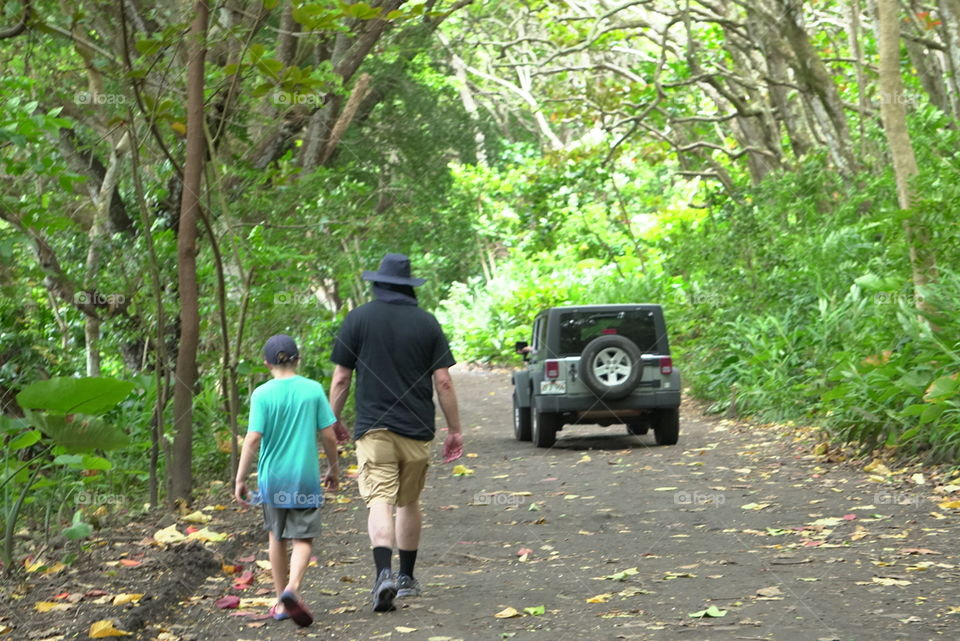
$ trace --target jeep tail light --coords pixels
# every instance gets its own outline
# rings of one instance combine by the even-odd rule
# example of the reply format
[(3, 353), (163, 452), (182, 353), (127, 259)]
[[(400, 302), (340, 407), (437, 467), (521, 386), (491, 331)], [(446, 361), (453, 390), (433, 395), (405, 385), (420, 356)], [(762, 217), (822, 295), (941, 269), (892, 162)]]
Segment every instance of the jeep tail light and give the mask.
[(662, 357), (660, 360), (660, 371), (662, 375), (668, 375), (672, 374), (673, 370), (672, 357)]
[(559, 362), (555, 360), (547, 360), (545, 363), (545, 373), (546, 377), (550, 379), (554, 379), (558, 378), (559, 374)]

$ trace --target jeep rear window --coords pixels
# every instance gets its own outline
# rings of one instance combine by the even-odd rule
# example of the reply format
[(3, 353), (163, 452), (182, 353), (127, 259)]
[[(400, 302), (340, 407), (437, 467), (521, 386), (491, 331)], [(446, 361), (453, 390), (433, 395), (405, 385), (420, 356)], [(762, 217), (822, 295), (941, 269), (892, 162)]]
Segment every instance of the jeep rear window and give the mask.
[(655, 352), (657, 341), (653, 311), (647, 310), (623, 310), (619, 311), (603, 311), (597, 312), (585, 311), (565, 312), (560, 315), (560, 356), (578, 356), (587, 344), (599, 336), (613, 334), (622, 335), (634, 342), (643, 353)]

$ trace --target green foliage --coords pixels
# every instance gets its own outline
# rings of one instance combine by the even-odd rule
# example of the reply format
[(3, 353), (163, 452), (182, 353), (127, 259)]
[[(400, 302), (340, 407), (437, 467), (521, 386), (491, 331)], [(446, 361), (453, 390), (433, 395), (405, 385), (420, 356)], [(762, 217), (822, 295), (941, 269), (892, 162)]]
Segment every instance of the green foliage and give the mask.
[[(503, 202), (477, 218), (481, 234), (491, 227), (514, 241), (489, 277), (455, 287), (441, 309), (459, 359), (514, 364), (513, 341), (528, 340), (533, 317), (541, 308), (562, 303), (655, 302), (664, 303), (677, 363), (692, 393), (711, 402), (713, 411), (728, 410), (769, 420), (792, 420), (822, 423), (838, 440), (860, 443), (862, 447), (892, 446), (936, 460), (960, 459), (960, 405), (956, 400), (960, 327), (957, 321), (960, 280), (954, 271), (940, 267), (938, 281), (915, 293), (891, 174), (865, 173), (845, 182), (813, 160), (799, 171), (779, 175), (734, 197), (712, 191), (693, 196), (707, 201), (708, 211), (680, 207), (683, 190), (675, 188), (649, 207), (659, 211), (655, 226), (647, 226), (641, 236), (638, 216), (630, 216), (635, 231), (627, 231), (620, 217), (594, 217), (592, 230), (605, 242), (590, 244), (591, 228), (583, 226), (577, 216), (593, 206), (583, 177), (565, 176), (564, 186), (579, 198), (575, 209), (564, 202), (562, 185), (551, 185), (548, 171), (532, 192), (523, 188), (521, 164), (498, 170), (459, 169), (458, 178), (469, 193), (501, 197)], [(960, 200), (951, 181), (957, 134), (941, 135), (945, 140), (928, 147), (928, 168), (920, 179), (918, 211), (930, 233), (941, 266), (956, 264), (960, 233), (954, 224)], [(523, 235), (525, 227), (551, 221), (549, 240)], [(925, 319), (916, 309), (917, 296), (922, 296), (934, 314)], [(635, 193), (631, 210), (645, 210), (644, 192)], [(543, 209), (534, 222), (513, 212), (534, 210)]]

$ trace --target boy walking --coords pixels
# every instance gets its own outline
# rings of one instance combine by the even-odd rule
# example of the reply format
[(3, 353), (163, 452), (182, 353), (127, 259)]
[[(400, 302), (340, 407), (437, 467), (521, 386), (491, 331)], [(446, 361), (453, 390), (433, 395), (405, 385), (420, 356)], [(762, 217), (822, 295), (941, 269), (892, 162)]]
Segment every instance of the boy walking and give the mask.
[[(235, 482), (235, 499), (242, 504), (249, 505), (246, 481), (251, 465), (259, 450), (258, 475), (258, 500), (262, 505), (265, 527), (269, 532), (269, 556), (278, 601), (269, 612), (277, 620), (291, 619), (299, 626), (311, 625), (313, 617), (299, 596), (300, 585), (311, 556), (312, 540), (321, 534), (320, 508), (323, 503), (323, 487), (335, 491), (339, 486), (338, 452), (333, 429), (329, 429), (336, 421), (321, 384), (296, 374), (299, 357), (297, 343), (289, 336), (280, 333), (269, 338), (264, 348), (264, 358), (273, 378), (256, 389), (252, 396), (248, 430), (243, 444)], [(318, 458), (317, 435), (319, 430), (329, 466), (321, 482)], [(293, 540), (288, 564), (287, 540)]]

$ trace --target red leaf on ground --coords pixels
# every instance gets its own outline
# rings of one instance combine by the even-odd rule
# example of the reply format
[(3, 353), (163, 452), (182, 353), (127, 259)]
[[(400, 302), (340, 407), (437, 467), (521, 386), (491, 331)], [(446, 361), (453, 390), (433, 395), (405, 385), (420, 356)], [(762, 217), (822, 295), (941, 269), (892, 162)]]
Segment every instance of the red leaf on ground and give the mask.
[(220, 609), (234, 609), (238, 607), (240, 603), (240, 597), (233, 595), (230, 595), (222, 597), (215, 602), (215, 606)]
[(858, 518), (856, 514), (847, 514), (842, 517), (845, 520), (855, 520)]
[(120, 564), (126, 567), (137, 567), (143, 563), (140, 561), (129, 559), (120, 559)]
[(517, 556), (522, 556), (526, 554), (531, 554), (534, 552), (532, 549), (525, 547), (520, 547), (516, 552)]
[(107, 595), (108, 593), (107, 591), (100, 589), (91, 589), (84, 594), (85, 597), (97, 597)]
[(70, 594), (69, 592), (62, 592), (53, 597), (53, 599), (63, 599), (67, 598)]
[(234, 589), (242, 590), (251, 587), (252, 583), (254, 579), (254, 573), (248, 570), (243, 572), (238, 578), (236, 578), (233, 584)]
[(249, 556), (239, 557), (235, 560), (239, 563), (251, 563), (255, 561), (256, 557), (255, 555), (247, 555)]

